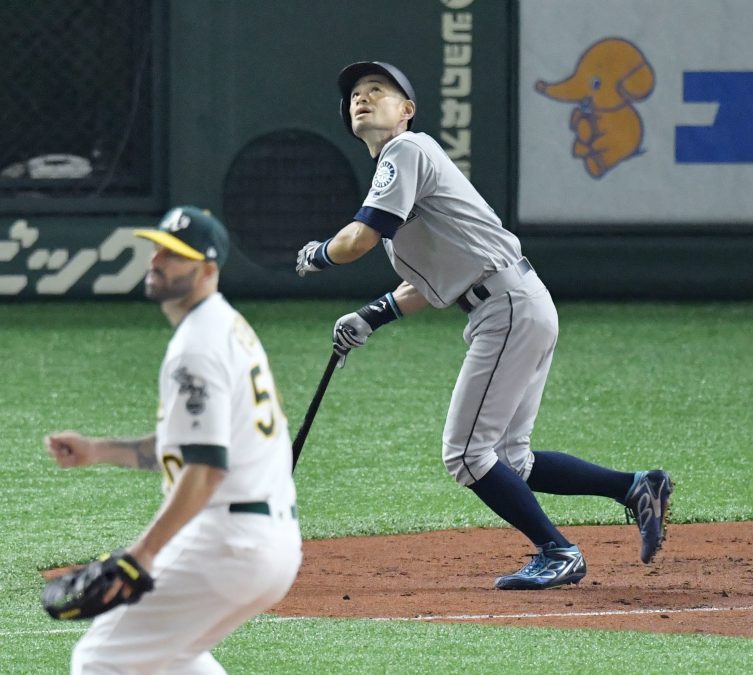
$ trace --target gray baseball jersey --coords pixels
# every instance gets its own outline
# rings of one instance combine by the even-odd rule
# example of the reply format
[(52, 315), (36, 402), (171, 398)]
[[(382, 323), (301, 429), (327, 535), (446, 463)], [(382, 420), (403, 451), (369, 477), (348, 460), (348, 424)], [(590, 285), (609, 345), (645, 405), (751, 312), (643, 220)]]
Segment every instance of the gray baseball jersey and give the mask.
[(519, 239), (503, 227), (499, 218), (433, 138), (423, 133), (404, 132), (386, 144), (379, 157), (371, 188), (362, 206), (393, 214), (403, 221), (391, 239), (385, 237), (384, 244), (389, 258), (398, 275), (416, 288), (433, 306), (441, 308), (453, 304), (459, 296), (480, 280), (520, 259), (521, 249)]
[(481, 280), (492, 296), (471, 311), (464, 335), (469, 347), (452, 396), (443, 436), (443, 457), (446, 467), (461, 484), (470, 485), (485, 475), (498, 459), (526, 479), (534, 462), (529, 440), (541, 398), (558, 331), (556, 311), (546, 288), (527, 262), (518, 279), (517, 272), (522, 255), (519, 239), (503, 227), (499, 218), (433, 138), (423, 133), (403, 132), (387, 143), (380, 154), (370, 191), (356, 218), (379, 231), (394, 269), (435, 307), (446, 308)]

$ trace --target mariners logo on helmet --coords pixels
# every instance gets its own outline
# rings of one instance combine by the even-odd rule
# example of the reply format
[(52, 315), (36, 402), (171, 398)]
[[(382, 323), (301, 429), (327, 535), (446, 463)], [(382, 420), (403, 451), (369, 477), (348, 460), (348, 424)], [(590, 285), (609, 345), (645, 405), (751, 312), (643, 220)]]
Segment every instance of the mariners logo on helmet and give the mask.
[(378, 166), (374, 176), (372, 184), (375, 189), (383, 189), (389, 185), (395, 178), (397, 171), (393, 164), (387, 160), (383, 160)]

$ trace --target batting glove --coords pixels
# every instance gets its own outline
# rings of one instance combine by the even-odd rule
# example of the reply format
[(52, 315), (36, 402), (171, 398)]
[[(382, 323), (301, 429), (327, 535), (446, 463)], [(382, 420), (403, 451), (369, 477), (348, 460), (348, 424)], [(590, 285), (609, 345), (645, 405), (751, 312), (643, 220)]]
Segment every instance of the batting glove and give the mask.
[(304, 277), (307, 272), (316, 272), (334, 264), (327, 255), (326, 249), (331, 239), (324, 242), (310, 241), (298, 251), (296, 270), (300, 277)]
[(340, 357), (337, 364), (337, 368), (343, 368), (347, 355), (351, 349), (364, 345), (369, 336), (379, 327), (403, 316), (391, 292), (380, 298), (364, 306), (356, 312), (350, 313), (340, 318), (335, 324), (333, 332), (333, 349)]
[(340, 357), (337, 364), (337, 368), (342, 368), (345, 364), (346, 357), (350, 350), (364, 345), (368, 337), (372, 334), (373, 330), (369, 324), (357, 313), (353, 312), (345, 315), (336, 321), (333, 331), (333, 350)]

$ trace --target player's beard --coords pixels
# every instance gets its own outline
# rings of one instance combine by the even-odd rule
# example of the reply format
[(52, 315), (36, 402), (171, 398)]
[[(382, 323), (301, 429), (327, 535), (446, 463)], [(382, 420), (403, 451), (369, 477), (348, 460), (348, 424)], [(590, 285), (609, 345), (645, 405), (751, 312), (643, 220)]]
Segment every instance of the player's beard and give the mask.
[[(160, 270), (150, 270), (145, 280), (145, 293), (146, 297), (160, 303), (181, 298), (189, 294), (194, 289), (194, 281), (199, 269), (193, 269), (187, 274), (168, 280)], [(149, 278), (161, 280), (162, 284), (149, 283)]]

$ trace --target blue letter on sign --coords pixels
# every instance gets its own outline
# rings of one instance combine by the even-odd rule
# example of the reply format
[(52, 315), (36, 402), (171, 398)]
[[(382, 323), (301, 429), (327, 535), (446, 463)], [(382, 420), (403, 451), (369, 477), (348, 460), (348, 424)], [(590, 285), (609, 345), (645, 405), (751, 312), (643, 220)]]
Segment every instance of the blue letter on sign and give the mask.
[(719, 102), (719, 108), (714, 124), (710, 127), (676, 126), (675, 149), (675, 159), (677, 163), (753, 163), (753, 72), (684, 72), (684, 102)]

